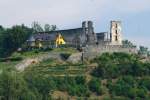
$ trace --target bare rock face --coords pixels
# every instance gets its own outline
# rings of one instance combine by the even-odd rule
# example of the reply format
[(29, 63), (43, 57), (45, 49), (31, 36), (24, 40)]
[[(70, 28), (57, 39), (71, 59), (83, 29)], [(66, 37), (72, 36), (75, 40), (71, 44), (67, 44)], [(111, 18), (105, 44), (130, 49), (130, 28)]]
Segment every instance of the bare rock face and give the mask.
[(67, 62), (73, 63), (77, 63), (81, 62), (82, 58), (81, 60), (82, 56), (82, 53), (75, 53), (71, 55), (67, 60)]
[(15, 66), (18, 71), (24, 71), (25, 69), (26, 68), (33, 64), (36, 64), (42, 62), (43, 60), (50, 59), (50, 58), (53, 59), (61, 60), (60, 53), (47, 53), (49, 54), (45, 54), (34, 58), (29, 58), (25, 59), (19, 63)]

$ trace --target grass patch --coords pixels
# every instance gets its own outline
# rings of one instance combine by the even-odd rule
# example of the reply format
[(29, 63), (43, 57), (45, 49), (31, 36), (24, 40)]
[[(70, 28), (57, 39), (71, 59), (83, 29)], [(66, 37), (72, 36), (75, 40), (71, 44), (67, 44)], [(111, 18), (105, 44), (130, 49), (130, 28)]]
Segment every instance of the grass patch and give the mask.
[(81, 75), (85, 74), (85, 72), (87, 68), (87, 66), (82, 64), (72, 64), (68, 63), (64, 62), (66, 63), (59, 62), (56, 60), (52, 59), (48, 59), (42, 62), (37, 65), (32, 66), (25, 70), (25, 73), (32, 73), (39, 74), (43, 76), (63, 75), (65, 76), (66, 74), (69, 75)]
[(78, 52), (78, 50), (74, 48), (70, 48), (72, 47), (68, 48), (57, 48), (53, 49), (53, 52), (57, 52), (66, 53), (74, 53)]
[(15, 70), (15, 67), (14, 66), (20, 62), (16, 61), (12, 62), (8, 61), (9, 62), (0, 62), (0, 70), (4, 70), (2, 69), (9, 70)]

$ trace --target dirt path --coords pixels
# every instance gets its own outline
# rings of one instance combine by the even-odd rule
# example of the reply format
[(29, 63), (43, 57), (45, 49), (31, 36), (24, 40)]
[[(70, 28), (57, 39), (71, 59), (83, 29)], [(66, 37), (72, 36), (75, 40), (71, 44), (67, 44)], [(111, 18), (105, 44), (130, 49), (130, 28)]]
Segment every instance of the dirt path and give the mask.
[(36, 64), (44, 60), (52, 58), (53, 59), (61, 59), (60, 54), (61, 53), (49, 53), (41, 55), (40, 55), (34, 58), (27, 58), (25, 59), (15, 66), (15, 68), (19, 71), (24, 71), (25, 69), (26, 68), (31, 65), (34, 64)]

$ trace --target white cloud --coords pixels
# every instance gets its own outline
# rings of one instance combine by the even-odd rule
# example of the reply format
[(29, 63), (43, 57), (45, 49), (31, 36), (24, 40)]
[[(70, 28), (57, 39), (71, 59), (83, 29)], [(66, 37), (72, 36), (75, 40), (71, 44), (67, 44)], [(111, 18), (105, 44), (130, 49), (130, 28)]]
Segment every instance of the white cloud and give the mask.
[[(20, 24), (24, 23), (28, 25), (29, 25), (34, 21), (38, 21), (43, 24), (44, 23), (54, 24), (58, 25), (59, 28), (71, 28), (78, 27), (80, 26), (82, 21), (85, 20), (93, 20), (96, 25), (95, 25), (97, 30), (102, 27), (108, 28), (103, 25), (103, 21), (104, 23), (106, 19), (108, 23), (112, 18), (117, 19), (123, 18), (121, 17), (123, 16), (135, 15), (138, 13), (146, 12), (150, 12), (150, 0), (0, 0), (0, 13), (1, 11), (0, 20), (0, 24), (6, 26), (11, 26), (15, 24)], [(134, 40), (139, 44), (139, 41), (145, 41), (143, 42), (144, 43), (140, 42), (142, 44), (150, 45), (150, 44), (147, 43), (150, 43), (149, 39), (143, 39), (145, 38), (144, 36), (142, 40), (138, 37)], [(128, 31), (130, 34), (129, 30)], [(133, 36), (132, 39), (134, 38)]]
[(0, 1), (0, 12), (4, 12), (2, 13), (0, 21), (3, 23), (1, 24), (7, 25), (11, 24), (22, 23), (24, 22), (29, 24), (30, 23), (35, 20), (41, 21), (42, 22), (46, 22), (58, 24), (73, 23), (77, 22), (78, 20), (89, 19), (96, 15), (97, 10), (99, 10), (99, 13), (103, 10), (98, 8), (102, 8), (102, 7), (105, 2), (102, 3), (102, 2), (86, 0), (46, 0), (24, 0), (6, 0), (4, 1)]
[(143, 11), (150, 10), (150, 0), (0, 0), (0, 8), (1, 16), (0, 20), (1, 24), (8, 25), (18, 24), (22, 23), (26, 23), (28, 24), (35, 20), (37, 20), (43, 23), (46, 22), (54, 24), (67, 24), (71, 25), (71, 23), (75, 23), (76, 24), (83, 20), (89, 19), (96, 20), (99, 18), (99, 20), (103, 20), (101, 18), (106, 14), (115, 12), (120, 13), (128, 13), (130, 12), (135, 13)]

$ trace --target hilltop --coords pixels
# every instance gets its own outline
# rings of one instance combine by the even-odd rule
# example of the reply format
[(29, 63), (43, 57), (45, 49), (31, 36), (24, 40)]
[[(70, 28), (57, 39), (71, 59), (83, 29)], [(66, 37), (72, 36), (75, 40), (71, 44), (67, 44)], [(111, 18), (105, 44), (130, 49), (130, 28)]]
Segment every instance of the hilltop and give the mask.
[[(68, 45), (66, 40), (64, 36), (66, 35), (68, 31), (63, 31), (65, 35), (60, 34), (55, 38), (50, 38), (50, 40), (56, 39), (58, 41), (50, 41), (43, 37), (48, 37), (53, 34), (44, 33), (42, 34), (36, 34), (39, 32), (36, 30), (22, 25), (20, 26), (15, 26), (9, 29), (4, 28), (0, 26), (0, 37), (1, 35), (0, 44), (0, 63), (0, 99), (5, 100), (65, 100), (69, 99), (74, 100), (83, 100), (87, 99), (92, 100), (143, 100), (149, 100), (150, 86), (149, 88), (150, 80), (150, 61), (148, 48), (141, 46), (139, 50), (137, 50), (136, 46), (127, 40), (123, 41), (120, 35), (114, 40), (118, 40), (117, 43), (121, 43), (121, 45), (115, 44), (112, 45), (110, 40), (104, 43), (108, 45), (102, 45), (104, 41), (100, 41), (96, 43), (93, 41), (94, 37), (93, 31), (89, 31), (89, 36), (93, 35), (89, 42), (87, 42), (85, 46), (81, 47), (81, 43), (76, 42), (72, 41), (72, 46)], [(30, 46), (26, 45), (27, 41), (30, 36), (40, 37), (41, 39), (35, 39), (31, 38)], [(81, 35), (83, 30), (87, 29), (85, 22), (82, 26), (86, 26), (80, 30)], [(105, 35), (99, 34), (102, 38), (103, 40)], [(51, 32), (58, 32), (53, 29), (53, 31), (50, 29)], [(89, 26), (93, 25), (89, 21)], [(72, 35), (68, 38), (72, 40)], [(51, 45), (46, 43), (53, 43), (55, 44)], [(79, 40), (79, 38), (75, 36), (76, 39)], [(76, 32), (78, 33), (78, 31), (73, 31), (73, 33)], [(35, 25), (39, 28), (41, 26)], [(48, 41), (42, 40), (42, 39), (46, 39)], [(94, 28), (90, 27), (90, 30)], [(120, 29), (118, 26), (118, 30)], [(54, 48), (48, 47), (50, 46)], [(38, 41), (31, 41), (36, 40)], [(34, 45), (33, 47), (32, 42)]]
[[(68, 60), (73, 55), (77, 55), (81, 53), (73, 48), (57, 48), (52, 50), (37, 50), (21, 52), (15, 52), (8, 58), (0, 60), (0, 68), (1, 72), (0, 77), (1, 77), (0, 86), (1, 90), (0, 94), (2, 98), (6, 99), (7, 98), (12, 98), (16, 100), (20, 98), (23, 100), (57, 100), (61, 99), (63, 100), (70, 99), (74, 100), (78, 99), (83, 100), (87, 98), (91, 99), (91, 100), (95, 99), (100, 100), (127, 100), (140, 99), (149, 100), (149, 88), (150, 80), (149, 76), (150, 70), (150, 64), (148, 60), (143, 62), (140, 56), (135, 54), (117, 53), (104, 53), (100, 55), (93, 59), (82, 62), (79, 58), (76, 62)], [(22, 69), (18, 68), (18, 66), (27, 66)]]

